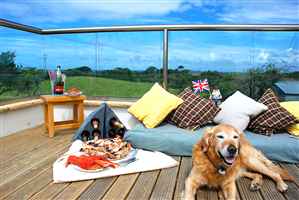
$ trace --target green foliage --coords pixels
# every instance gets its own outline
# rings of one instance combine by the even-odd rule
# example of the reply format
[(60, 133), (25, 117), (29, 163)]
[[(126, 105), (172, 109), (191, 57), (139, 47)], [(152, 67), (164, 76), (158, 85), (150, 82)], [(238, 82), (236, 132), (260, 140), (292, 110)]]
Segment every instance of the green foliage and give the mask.
[(14, 89), (16, 84), (15, 81), (15, 76), (19, 74), (19, 70), (15, 63), (15, 57), (16, 57), (14, 52), (6, 51), (8, 52), (2, 52), (0, 55), (0, 95), (10, 90), (12, 90)]
[(273, 84), (279, 80), (283, 78), (283, 73), (282, 69), (279, 68), (274, 65), (270, 64), (265, 66), (261, 67), (252, 68), (248, 70), (245, 76), (242, 84), (244, 87), (243, 89), (245, 93), (252, 97), (257, 99), (258, 98), (262, 95), (267, 88), (269, 88), (273, 87)]
[[(191, 81), (201, 79), (207, 78), (209, 82), (211, 90), (214, 88), (219, 88), (224, 98), (238, 90), (254, 98), (258, 99), (266, 89), (273, 86), (273, 84), (279, 80), (286, 79), (292, 79), (299, 80), (299, 72), (285, 72), (280, 68), (272, 64), (252, 68), (245, 72), (227, 72), (207, 71), (195, 72), (187, 69), (181, 65), (174, 69), (168, 69), (168, 90), (176, 95), (186, 87), (192, 87)], [(163, 83), (163, 70), (151, 65), (143, 71), (138, 71), (117, 67), (110, 70), (94, 71), (86, 65), (81, 67), (68, 69), (63, 71), (67, 76), (66, 87), (74, 86), (79, 88), (88, 96), (132, 97), (141, 97), (151, 86), (155, 82)], [(15, 53), (7, 51), (0, 54), (0, 98), (3, 99), (29, 96), (43, 94), (50, 94), (50, 87), (49, 78), (46, 71), (41, 70), (34, 68), (26, 68), (22, 66), (17, 66), (15, 62)], [(210, 95), (207, 93), (201, 95), (207, 97)]]
[(34, 68), (26, 68), (28, 69), (23, 69), (22, 71), (16, 80), (16, 84), (15, 88), (18, 92), (23, 93), (24, 93), (29, 96), (34, 96), (38, 94), (39, 94), (40, 85), (43, 80), (43, 76), (41, 76), (42, 73), (46, 73)]
[(45, 77), (45, 72), (34, 68), (23, 68), (23, 66), (17, 66), (15, 63), (15, 57), (16, 57), (14, 52), (7, 51), (0, 54), (0, 95), (7, 93), (13, 95), (13, 94), (17, 96), (20, 94), (23, 96), (30, 96), (38, 94), (39, 86), (41, 82)]

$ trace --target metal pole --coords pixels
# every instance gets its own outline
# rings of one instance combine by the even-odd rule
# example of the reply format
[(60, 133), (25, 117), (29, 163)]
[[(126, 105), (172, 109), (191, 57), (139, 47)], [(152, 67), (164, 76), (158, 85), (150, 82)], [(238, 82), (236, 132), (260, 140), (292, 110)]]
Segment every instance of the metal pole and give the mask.
[(168, 30), (166, 29), (164, 29), (163, 40), (163, 86), (166, 90), (168, 86)]

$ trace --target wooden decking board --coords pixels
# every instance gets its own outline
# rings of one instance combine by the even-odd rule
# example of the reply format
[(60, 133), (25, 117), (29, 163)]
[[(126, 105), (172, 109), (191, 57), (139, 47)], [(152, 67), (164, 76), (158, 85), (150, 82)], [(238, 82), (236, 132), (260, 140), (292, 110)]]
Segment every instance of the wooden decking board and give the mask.
[(175, 190), (174, 197), (173, 199), (176, 200), (180, 200), (183, 194), (183, 192), (185, 188), (185, 181), (191, 170), (192, 166), (192, 158), (190, 157), (182, 157), (179, 170), (178, 177)]
[(299, 198), (299, 190), (295, 183), (286, 182), (288, 186), (288, 190), (284, 193), (282, 194), (289, 200), (298, 200)]
[(273, 181), (268, 178), (265, 178), (264, 176), (263, 183), (263, 184), (260, 191), (264, 199), (279, 200), (285, 200), (285, 199), (282, 193), (281, 193), (277, 190), (276, 185)]
[[(23, 185), (29, 182), (37, 177), (41, 173), (45, 170), (50, 167), (57, 157), (57, 155), (54, 155), (49, 157), (43, 162), (39, 163), (31, 168), (27, 170), (22, 174), (17, 175), (11, 178), (10, 181), (5, 181), (7, 182), (2, 181), (0, 184), (0, 199), (5, 196), (14, 191)], [(66, 151), (67, 148), (65, 148), (61, 150), (61, 154)]]
[[(139, 173), (122, 176), (94, 180), (69, 183), (55, 184), (52, 181), (52, 165), (55, 159), (67, 150), (74, 132), (73, 130), (59, 131), (54, 138), (48, 138), (46, 134), (42, 133), (42, 128), (38, 127), (17, 134), (5, 137), (0, 139), (0, 149), (7, 153), (1, 153), (0, 156), (5, 163), (1, 162), (0, 167), (0, 199), (61, 199), (65, 200), (82, 199), (129, 200), (138, 199), (180, 199), (181, 193), (184, 189), (184, 182), (191, 169), (191, 157), (175, 157), (181, 162), (178, 167)], [(296, 183), (288, 182), (289, 190), (283, 194), (277, 191), (275, 184), (272, 180), (265, 179), (261, 191), (253, 192), (249, 190), (251, 180), (242, 178), (237, 181), (238, 194), (240, 194), (238, 200), (257, 200), (261, 199), (286, 200), (299, 200), (299, 189), (298, 185), (299, 177), (299, 165), (281, 164), (296, 178)], [(200, 189), (197, 193), (197, 200), (205, 199), (218, 200), (220, 192), (215, 190), (205, 189)], [(3, 146), (5, 143), (5, 150)]]
[(280, 166), (288, 170), (289, 173), (295, 178), (295, 182), (286, 182), (288, 186), (288, 189), (284, 194), (285, 197), (290, 200), (298, 200), (299, 198), (299, 188), (298, 183), (299, 175), (298, 170), (294, 165), (286, 164), (281, 163)]
[(10, 181), (5, 183), (4, 184), (0, 186), (0, 199), (5, 198), (3, 197), (7, 196), (15, 191), (26, 184), (33, 180), (42, 173), (49, 168), (51, 167), (47, 165), (44, 166), (47, 168), (30, 171), (28, 174), (22, 175), (21, 175)]
[(28, 170), (32, 168), (33, 166), (45, 161), (46, 159), (47, 161), (47, 156), (56, 155), (58, 156), (62, 149), (64, 149), (66, 145), (66, 142), (65, 144), (61, 144), (54, 146), (53, 145), (53, 149), (48, 149), (48, 148), (42, 151), (42, 153), (38, 152), (35, 153), (37, 154), (29, 155), (28, 154), (29, 158), (25, 157), (9, 168), (5, 169), (0, 175), (0, 180), (7, 180), (11, 179), (11, 178), (19, 175), (20, 174), (24, 173)]
[(241, 199), (244, 200), (261, 200), (263, 199), (259, 191), (250, 191), (250, 186), (251, 180), (245, 178), (241, 178), (237, 180), (237, 187), (239, 191)]
[(123, 175), (118, 177), (118, 178), (110, 188), (107, 192), (102, 199), (103, 200), (114, 200), (112, 199), (122, 200), (126, 198), (132, 187), (137, 179), (139, 175), (139, 173), (135, 173), (133, 174)]
[(86, 190), (93, 182), (95, 180), (86, 180), (88, 181), (83, 181), (70, 183), (64, 190), (62, 190), (56, 197), (52, 198), (56, 200), (60, 200), (77, 199), (80, 195), (80, 194)]
[[(157, 180), (156, 184), (154, 188), (150, 199), (153, 200), (159, 200), (157, 199), (166, 200), (171, 199), (173, 198), (173, 194), (175, 190), (175, 188), (179, 166), (174, 167), (165, 169), (162, 169)], [(179, 163), (181, 159), (180, 157), (179, 157), (174, 157)]]
[(294, 165), (288, 164), (280, 164), (280, 166), (281, 166), (286, 169), (287, 169), (290, 174), (291, 175), (295, 178), (295, 182), (299, 187), (299, 172), (298, 168)]
[(54, 198), (60, 193), (64, 190), (65, 190), (65, 188), (69, 186), (69, 183), (55, 183), (51, 182), (40, 191), (31, 197), (30, 200), (39, 200), (52, 199)]
[(21, 163), (26, 166), (26, 162), (32, 162), (32, 160), (39, 160), (33, 158), (46, 154), (49, 149), (51, 150), (56, 148), (55, 147), (62, 144), (63, 146), (67, 145), (68, 142), (64, 140), (54, 140), (52, 141), (48, 141), (46, 142), (41, 146), (34, 147), (33, 149), (24, 150), (24, 152), (17, 155), (10, 159), (5, 159), (5, 162), (2, 162), (0, 165), (2, 172), (0, 172), (0, 174), (5, 173), (3, 172), (7, 169), (11, 169), (12, 167), (21, 165)]
[(79, 197), (78, 200), (97, 200), (102, 198), (109, 189), (113, 183), (117, 180), (117, 177), (107, 177), (109, 178), (98, 179), (93, 182)]
[(152, 190), (153, 190), (155, 184), (160, 171), (159, 170), (155, 170), (155, 171), (144, 172), (140, 174), (134, 186), (130, 192), (127, 198), (127, 200), (138, 200), (142, 199), (145, 200), (150, 198)]
[(46, 146), (52, 143), (56, 143), (56, 144), (64, 142), (68, 139), (70, 140), (70, 139), (69, 135), (57, 137), (52, 140), (47, 136), (46, 135), (42, 136), (41, 137), (39, 132), (32, 137), (28, 138), (27, 137), (27, 141), (24, 141), (16, 147), (10, 148), (5, 149), (9, 151), (1, 155), (1, 159), (5, 159), (6, 161), (7, 162), (13, 160), (15, 160), (21, 157), (23, 157), (29, 154), (33, 151), (38, 151), (36, 150), (42, 149)]
[(17, 199), (28, 199), (33, 195), (41, 190), (45, 185), (49, 184), (52, 180), (52, 168), (50, 167), (47, 169), (42, 173), (34, 179), (28, 183), (24, 185), (15, 191), (4, 198), (5, 200), (12, 199), (16, 200)]

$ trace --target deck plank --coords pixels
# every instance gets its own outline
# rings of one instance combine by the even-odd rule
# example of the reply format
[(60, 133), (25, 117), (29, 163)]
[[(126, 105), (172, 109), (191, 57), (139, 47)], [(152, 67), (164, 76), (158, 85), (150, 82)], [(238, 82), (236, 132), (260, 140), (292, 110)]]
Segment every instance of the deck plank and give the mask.
[(30, 198), (30, 200), (39, 200), (52, 199), (64, 190), (65, 190), (65, 188), (69, 186), (69, 183), (54, 183), (52, 182), (46, 186), (41, 190)]
[(280, 164), (280, 166), (288, 170), (289, 173), (294, 176), (295, 180), (295, 182), (286, 182), (288, 186), (288, 190), (284, 193), (284, 196), (289, 200), (298, 200), (299, 194), (298, 179), (299, 175), (299, 171), (296, 167), (295, 165), (285, 164)]
[(44, 187), (49, 184), (52, 180), (52, 169), (53, 168), (49, 167), (42, 173), (34, 179), (28, 183), (24, 185), (17, 190), (10, 194), (4, 198), (5, 200), (12, 199), (16, 200), (17, 199), (28, 199), (33, 195), (38, 192)]
[(61, 144), (55, 145), (50, 147), (46, 147), (42, 150), (33, 154), (31, 154), (21, 159), (16, 161), (16, 163), (11, 166), (11, 167), (4, 170), (0, 174), (0, 179), (2, 183), (3, 183), (7, 182), (11, 180), (15, 177), (19, 175), (24, 173), (39, 163), (44, 162), (50, 156), (56, 155), (58, 158), (58, 156), (62, 149), (64, 149), (66, 145), (67, 146), (66, 142)]
[(88, 181), (73, 182), (71, 183), (63, 190), (54, 198), (52, 199), (55, 200), (68, 200), (77, 199), (80, 195), (82, 193), (92, 184), (94, 180), (86, 180)]
[(54, 143), (58, 144), (64, 141), (70, 141), (72, 135), (72, 131), (65, 132), (64, 130), (63, 134), (59, 134), (57, 137), (51, 138), (50, 138), (46, 135), (40, 136), (41, 134), (38, 128), (38, 132), (34, 131), (37, 133), (31, 137), (26, 138), (26, 140), (22, 141), (22, 143), (17, 145), (17, 147), (12, 147), (9, 145), (7, 146), (10, 146), (5, 149), (6, 153), (0, 154), (0, 159), (2, 160), (6, 160), (6, 162), (13, 161), (19, 158), (23, 157), (27, 155), (33, 151), (35, 151), (39, 149), (43, 149), (46, 146), (50, 144)]
[[(119, 200), (148, 199), (180, 199), (182, 191), (184, 190), (184, 182), (191, 169), (191, 157), (176, 157), (180, 162), (179, 167), (170, 168), (166, 169), (107, 178), (101, 179), (68, 183), (54, 184), (52, 181), (52, 165), (56, 158), (67, 150), (74, 130), (68, 130), (57, 133), (54, 138), (50, 139), (46, 134), (42, 133), (42, 127), (37, 128), (29, 129), (20, 133), (11, 135), (0, 139), (0, 150), (2, 150), (0, 157), (7, 162), (0, 162), (0, 199), (71, 199), (98, 199), (111, 200), (115, 199)], [(275, 184), (272, 180), (264, 179), (264, 183), (260, 191), (256, 192), (249, 191), (250, 180), (243, 178), (237, 181), (237, 185), (239, 197), (238, 200), (258, 200), (263, 199), (286, 200), (298, 200), (299, 194), (299, 165), (280, 164), (285, 168), (295, 177), (297, 183), (287, 182), (289, 189), (286, 193), (279, 193), (276, 188)], [(197, 191), (197, 200), (219, 200), (219, 191), (204, 188)]]
[(281, 193), (277, 190), (276, 185), (273, 181), (268, 178), (264, 177), (263, 182), (263, 184), (260, 191), (264, 199), (279, 200), (285, 200), (285, 199), (282, 193)]
[[(161, 200), (165, 200), (172, 199), (174, 194), (177, 176), (179, 170), (179, 166), (174, 167), (165, 169), (162, 169), (157, 180), (156, 184), (154, 188), (150, 199), (152, 200), (156, 200), (160, 199)], [(181, 159), (180, 157), (179, 157), (174, 157), (179, 163)]]
[(152, 191), (157, 180), (157, 178), (160, 172), (160, 170), (154, 170), (156, 171), (151, 171), (140, 173), (140, 175), (137, 180), (134, 186), (129, 194), (127, 198), (127, 200), (140, 200), (140, 199), (144, 200), (149, 199)]
[(180, 200), (182, 198), (185, 187), (185, 181), (189, 174), (191, 170), (192, 166), (192, 158), (190, 157), (182, 157), (178, 174), (178, 177), (174, 194), (174, 200)]
[(101, 199), (109, 189), (113, 183), (117, 180), (117, 177), (107, 177), (109, 178), (104, 178), (95, 180), (79, 197), (78, 200), (86, 200), (86, 199), (90, 200), (94, 200)]
[[(0, 185), (0, 199), (4, 198), (4, 197), (13, 192), (22, 186), (26, 184), (36, 178), (45, 170), (50, 167), (57, 157), (57, 155), (54, 155), (49, 157), (43, 162), (41, 162), (34, 166), (30, 169), (26, 170), (25, 172), (18, 175), (9, 181), (4, 183), (2, 182)], [(60, 154), (64, 153), (67, 148), (65, 148), (61, 150)]]
[(250, 191), (250, 188), (251, 180), (250, 180), (246, 178), (241, 178), (237, 180), (237, 187), (239, 191), (240, 197), (243, 200), (261, 200), (263, 199), (259, 191)]
[(295, 166), (297, 165), (289, 164), (281, 164), (279, 165), (288, 170), (289, 174), (293, 176), (295, 178), (295, 182), (299, 187), (299, 172), (298, 167)]
[(63, 146), (66, 146), (69, 141), (64, 139), (65, 140), (56, 140), (45, 142), (43, 146), (39, 146), (31, 150), (24, 152), (24, 153), (14, 157), (13, 159), (8, 159), (1, 163), (0, 166), (2, 170), (1, 169), (0, 175), (9, 169), (10, 170), (15, 167), (23, 165), (25, 165), (30, 162), (30, 163), (35, 160), (39, 160), (35, 158), (37, 158), (46, 154), (48, 151), (56, 148), (56, 146), (63, 144)]
[(102, 199), (105, 200), (114, 200), (112, 199), (122, 200), (126, 198), (133, 185), (135, 184), (135, 182), (139, 175), (139, 173), (135, 173), (133, 174), (123, 175), (118, 177), (118, 178), (110, 188), (107, 193), (106, 193)]

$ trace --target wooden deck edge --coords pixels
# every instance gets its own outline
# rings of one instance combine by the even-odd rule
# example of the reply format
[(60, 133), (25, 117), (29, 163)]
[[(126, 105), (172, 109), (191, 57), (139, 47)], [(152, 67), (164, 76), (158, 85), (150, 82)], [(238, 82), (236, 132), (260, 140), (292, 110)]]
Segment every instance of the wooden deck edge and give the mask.
[(40, 99), (33, 99), (35, 100), (30, 100), (19, 102), (9, 104), (1, 106), (0, 107), (0, 113), (5, 112), (17, 110), (25, 108), (34, 106), (43, 104), (43, 101)]
[(103, 103), (107, 103), (110, 107), (115, 108), (129, 108), (132, 104), (133, 106), (134, 102), (118, 101), (107, 101), (91, 100), (85, 100), (84, 103), (85, 106), (98, 106)]
[[(0, 113), (12, 111), (26, 108), (43, 104), (43, 100), (41, 99), (33, 99), (35, 100), (30, 100), (14, 103), (9, 104), (1, 106), (0, 107)], [(113, 108), (129, 108), (135, 102), (117, 101), (109, 101), (91, 100), (85, 100), (84, 103), (85, 106), (90, 106), (88, 107), (97, 106), (105, 102), (106, 103)]]

